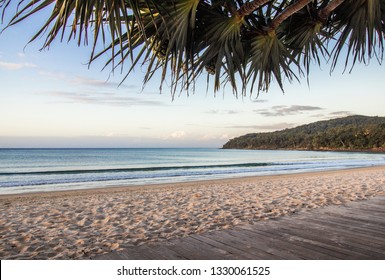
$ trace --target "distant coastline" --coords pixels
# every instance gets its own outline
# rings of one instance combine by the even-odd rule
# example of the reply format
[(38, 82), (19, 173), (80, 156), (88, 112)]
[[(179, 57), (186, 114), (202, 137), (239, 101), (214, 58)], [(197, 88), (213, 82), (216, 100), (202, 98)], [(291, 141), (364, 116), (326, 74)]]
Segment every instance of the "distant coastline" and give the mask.
[(326, 121), (322, 121), (300, 126), (294, 128), (271, 132), (263, 133), (250, 133), (230, 140), (223, 145), (223, 149), (267, 150), (290, 150), (305, 151), (368, 152), (385, 153), (385, 117), (350, 116), (343, 118), (339, 118)]
[(328, 148), (310, 149), (290, 148), (280, 148), (276, 149), (272, 148), (240, 148), (229, 148), (223, 147), (219, 149), (228, 150), (235, 150), (239, 149), (240, 150), (257, 150), (264, 151), (262, 150), (271, 151), (296, 151), (325, 152), (341, 152), (362, 153), (376, 153), (380, 154), (384, 153), (385, 155), (385, 148), (367, 149), (338, 149)]

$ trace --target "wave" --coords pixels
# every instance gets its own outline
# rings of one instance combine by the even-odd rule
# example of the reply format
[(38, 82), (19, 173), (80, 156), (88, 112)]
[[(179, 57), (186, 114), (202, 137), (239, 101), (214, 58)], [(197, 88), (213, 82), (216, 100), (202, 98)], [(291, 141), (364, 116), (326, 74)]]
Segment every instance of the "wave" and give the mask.
[(124, 168), (104, 169), (89, 169), (67, 170), (57, 170), (39, 171), (17, 172), (1, 172), (0, 176), (9, 176), (32, 175), (52, 175), (75, 174), (100, 173), (104, 173), (139, 172), (169, 171), (170, 170), (182, 170), (201, 169), (224, 168), (237, 168), (258, 167), (280, 165), (276, 163), (242, 163), (238, 164), (231, 164), (209, 165), (198, 165), (176, 166), (167, 166), (145, 167)]

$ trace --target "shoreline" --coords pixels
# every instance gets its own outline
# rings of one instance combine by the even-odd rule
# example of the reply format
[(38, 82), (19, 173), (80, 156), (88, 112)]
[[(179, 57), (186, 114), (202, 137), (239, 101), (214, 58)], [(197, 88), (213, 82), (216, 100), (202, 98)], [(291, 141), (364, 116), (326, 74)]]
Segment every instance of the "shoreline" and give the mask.
[(289, 173), (268, 175), (258, 175), (244, 176), (229, 178), (223, 178), (217, 179), (176, 182), (152, 184), (134, 185), (124, 185), (104, 187), (67, 190), (60, 190), (40, 191), (11, 194), (0, 194), (0, 200), (10, 198), (35, 197), (48, 197), (80, 195), (80, 196), (104, 193), (128, 192), (133, 191), (159, 190), (173, 188), (191, 187), (200, 184), (209, 184), (232, 183), (242, 180), (248, 180), (255, 181), (261, 179), (276, 179), (284, 177), (295, 177), (304, 175), (315, 176), (322, 174), (331, 174), (343, 172), (348, 172), (352, 170), (361, 171), (379, 169), (385, 171), (385, 165), (377, 165), (379, 166), (361, 167), (355, 167), (339, 169), (314, 171), (302, 171), (293, 173)]
[(97, 255), (138, 245), (187, 236), (217, 230), (227, 229), (243, 225), (253, 224), (259, 221), (276, 218), (331, 205), (339, 205), (385, 195), (385, 166), (303, 173), (262, 176), (154, 185), (51, 192), (0, 196), (0, 259), (86, 259)]

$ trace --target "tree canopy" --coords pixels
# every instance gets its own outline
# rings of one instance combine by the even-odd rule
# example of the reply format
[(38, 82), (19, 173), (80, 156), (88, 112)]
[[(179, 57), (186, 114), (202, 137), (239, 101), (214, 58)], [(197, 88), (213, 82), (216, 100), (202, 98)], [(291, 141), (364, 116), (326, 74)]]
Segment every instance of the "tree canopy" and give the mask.
[(224, 144), (223, 148), (228, 149), (286, 149), (309, 150), (328, 150), (359, 151), (385, 151), (385, 117), (350, 116), (348, 117), (335, 119), (313, 123), (279, 131), (263, 133), (253, 133), (244, 135), (230, 140)]
[[(329, 61), (333, 72), (338, 60), (344, 60), (345, 69), (352, 69), (356, 63), (367, 63), (374, 58), (382, 64), (384, 49), (385, 23), (385, 0), (257, 0), (251, 1), (235, 0), (85, 0), (0, 0), (0, 8), (3, 18), (10, 10), (11, 2), (17, 2), (17, 11), (6, 24), (8, 28), (43, 10), (50, 9), (51, 15), (31, 40), (32, 41), (44, 35), (45, 39), (42, 47), (47, 49), (56, 37), (60, 40), (76, 40), (79, 45), (91, 43), (93, 47), (90, 57), (91, 62), (108, 52), (110, 58), (105, 64), (115, 69), (123, 66), (128, 75), (137, 65), (145, 68), (144, 85), (153, 78), (155, 73), (160, 73), (160, 88), (164, 81), (170, 79), (172, 94), (184, 90), (193, 90), (196, 81), (202, 74), (206, 74), (208, 85), (213, 78), (214, 91), (229, 83), (236, 95), (263, 91), (267, 91), (274, 79), (282, 89), (284, 80), (291, 82), (309, 74), (311, 65)], [(105, 48), (98, 50), (100, 41)]]

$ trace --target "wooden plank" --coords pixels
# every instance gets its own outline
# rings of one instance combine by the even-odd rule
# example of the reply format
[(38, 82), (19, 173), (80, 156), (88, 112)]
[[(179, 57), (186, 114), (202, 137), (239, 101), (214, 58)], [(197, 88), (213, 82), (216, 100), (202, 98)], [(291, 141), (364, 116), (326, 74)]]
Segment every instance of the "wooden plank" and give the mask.
[(379, 204), (372, 204), (370, 203), (360, 204), (356, 203), (358, 204), (354, 204), (350, 206), (349, 207), (349, 208), (355, 210), (355, 209), (359, 209), (363, 211), (369, 211), (380, 214), (384, 214), (385, 212), (384, 206), (383, 204), (385, 203)]
[(170, 258), (171, 256), (165, 253), (169, 251), (166, 251), (166, 252), (162, 250), (163, 251), (158, 251), (154, 249), (155, 246), (148, 245), (146, 244), (142, 244), (144, 245), (139, 245), (141, 246), (137, 249), (140, 249), (140, 251), (145, 253), (145, 256), (152, 260), (166, 260)]
[[(205, 252), (203, 252), (189, 242), (186, 241), (186, 238), (175, 240), (169, 243), (165, 246), (169, 249), (177, 253), (181, 256), (186, 259), (206, 259), (211, 257), (209, 256), (213, 254), (212, 251), (211, 253), (210, 247), (206, 246), (206, 248)], [(216, 258), (212, 258), (210, 259), (214, 259)]]
[(258, 244), (252, 244), (257, 242), (255, 238), (250, 238), (250, 236), (246, 239), (244, 238), (242, 239), (235, 235), (241, 235), (242, 232), (238, 229), (237, 230), (233, 230), (233, 234), (229, 234), (229, 231), (221, 231), (215, 236), (216, 240), (220, 240), (221, 242), (229, 245), (235, 248), (245, 251), (250, 254), (259, 259), (263, 259), (276, 260), (282, 259), (281, 255), (272, 253), (273, 250), (269, 250), (264, 244), (265, 240), (259, 240)]
[[(357, 201), (350, 203), (351, 204), (347, 207), (353, 208), (370, 207), (378, 207), (376, 208), (380, 211), (384, 211), (385, 210), (383, 207), (385, 203), (385, 199), (382, 198), (384, 197), (375, 197), (365, 200)], [(379, 199), (380, 198), (382, 199)]]
[(242, 249), (250, 254), (255, 256), (260, 259), (267, 259), (272, 260), (283, 259), (282, 254), (274, 254), (269, 250), (265, 244), (266, 240), (262, 239), (256, 239), (256, 237), (252, 238), (248, 235), (245, 239), (245, 235), (242, 236), (241, 231), (232, 231), (232, 234), (228, 231), (221, 232), (221, 237), (225, 239), (228, 243), (233, 245), (240, 249)]
[(92, 257), (89, 259), (94, 260), (117, 260), (122, 258), (117, 254), (115, 253), (117, 252), (111, 252), (109, 253), (104, 254), (97, 256)]
[[(353, 228), (362, 229), (366, 234), (367, 230), (366, 227), (372, 227), (374, 232), (382, 227), (374, 225), (367, 220), (363, 221), (354, 220), (348, 216), (338, 216), (335, 214), (325, 214), (323, 213), (316, 216), (314, 215), (310, 215), (305, 217), (301, 217), (301, 219), (296, 219), (295, 223), (307, 224), (305, 223), (313, 224), (322, 225), (326, 227), (332, 227), (336, 226), (340, 228), (345, 229), (349, 227)], [(384, 239), (382, 235), (380, 238), (381, 242)]]
[(187, 243), (200, 253), (202, 257), (198, 259), (208, 260), (229, 259), (231, 259), (228, 255), (224, 254), (224, 251), (216, 247), (205, 244), (191, 237), (188, 237), (183, 239), (183, 243)]
[(341, 215), (349, 215), (354, 216), (358, 215), (364, 218), (369, 216), (375, 218), (375, 221), (377, 221), (382, 224), (384, 223), (384, 219), (383, 219), (385, 215), (384, 213), (374, 209), (368, 209), (360, 207), (361, 208), (353, 208), (349, 207), (344, 209), (340, 208), (337, 210), (328, 209), (328, 208), (322, 210), (326, 213), (333, 213), (333, 212), (337, 213)]
[(320, 217), (316, 219), (321, 220), (326, 220), (329, 222), (333, 222), (337, 223), (343, 227), (353, 229), (351, 230), (361, 231), (371, 236), (375, 236), (381, 238), (381, 239), (385, 238), (385, 226), (381, 227), (372, 223), (368, 221), (358, 221), (358, 220), (345, 217), (342, 217), (335, 215), (332, 221), (326, 217)]
[[(376, 243), (371, 242), (369, 236), (363, 240), (362, 236), (358, 236), (354, 231), (338, 228), (334, 225), (326, 228), (324, 224), (319, 224), (320, 228), (318, 229), (313, 229), (315, 235), (316, 234), (327, 236), (330, 239), (340, 243), (347, 243), (352, 244), (352, 248), (359, 247), (368, 251), (372, 251), (377, 252), (383, 254), (383, 249), (381, 249), (381, 243), (380, 245)], [(312, 227), (313, 225), (307, 222), (307, 226)]]
[(285, 228), (281, 229), (280, 232), (289, 236), (296, 236), (304, 239), (303, 241), (308, 243), (315, 244), (329, 250), (334, 251), (338, 254), (343, 254), (347, 256), (345, 257), (341, 256), (342, 259), (367, 259), (374, 258), (385, 257), (384, 252), (380, 250), (377, 252), (373, 252), (377, 250), (367, 249), (367, 246), (356, 243), (355, 240), (350, 240), (344, 236), (341, 239), (341, 236), (333, 234), (333, 232), (322, 230), (318, 228), (309, 226), (305, 229), (294, 226), (290, 223), (286, 221), (282, 222), (279, 223), (285, 225)]
[(259, 228), (250, 228), (249, 230), (253, 232), (257, 231), (262, 235), (270, 236), (277, 240), (283, 240), (287, 243), (283, 246), (289, 246), (289, 245), (298, 247), (294, 252), (298, 255), (305, 259), (342, 259), (346, 258), (346, 255), (337, 253), (330, 250), (324, 248), (315, 242), (310, 241), (312, 240), (307, 240), (298, 236), (287, 234), (283, 232), (283, 229), (276, 229), (257, 227)]
[[(276, 256), (281, 257), (278, 259), (286, 259), (290, 260), (305, 259), (309, 257), (297, 252), (301, 251), (301, 247), (292, 244), (283, 240), (270, 237), (272, 236), (260, 234), (260, 232), (253, 232), (246, 230), (239, 230), (236, 232), (236, 236), (243, 236), (256, 239), (256, 242), (255, 246), (260, 250)], [(234, 234), (232, 232), (228, 234)]]
[(385, 234), (383, 231), (385, 227), (372, 222), (369, 218), (363, 219), (357, 219), (356, 217), (350, 216), (341, 215), (334, 213), (322, 213), (316, 217), (312, 216), (302, 217), (297, 222), (301, 221), (305, 222), (310, 219), (326, 223), (328, 224), (333, 223), (345, 228), (348, 227), (354, 228), (361, 229), (365, 231), (365, 233), (371, 231), (375, 234), (378, 233), (381, 239), (384, 238)]
[[(270, 236), (275, 241), (274, 243), (283, 248), (290, 250), (294, 254), (304, 259), (338, 259), (338, 257), (332, 256), (328, 253), (326, 254), (323, 252), (317, 251), (314, 247), (310, 248), (303, 243), (304, 240), (298, 242), (294, 239), (292, 235), (288, 235), (283, 232), (281, 228), (279, 229), (264, 229), (266, 230), (257, 229), (258, 234), (264, 234)], [(284, 242), (279, 242), (281, 240)]]
[(135, 246), (122, 250), (100, 255), (93, 258), (91, 259), (110, 260), (124, 260), (122, 259), (131, 260), (147, 260), (151, 259), (149, 258), (143, 254), (142, 250), (141, 250), (136, 246), (134, 247)]
[(177, 260), (187, 260), (187, 258), (180, 253), (175, 251), (170, 248), (169, 248), (168, 244), (162, 243), (158, 244), (153, 244), (151, 247), (151, 249), (155, 252), (159, 254), (165, 259), (170, 260), (170, 259)]
[(352, 211), (350, 208), (349, 210), (342, 212), (341, 212), (326, 210), (322, 213), (324, 215), (328, 215), (332, 217), (336, 216), (340, 217), (344, 218), (343, 217), (359, 221), (360, 222), (371, 222), (369, 223), (375, 224), (381, 227), (385, 227), (385, 216), (376, 216), (373, 212), (366, 214), (361, 213), (358, 211)]
[(223, 251), (224, 251), (224, 255), (227, 258), (244, 260), (245, 259), (258, 259), (256, 256), (244, 251), (233, 247), (215, 240), (215, 239), (210, 238), (205, 235), (193, 235), (195, 236), (191, 236), (191, 237), (200, 241), (204, 243), (215, 247)]
[(313, 224), (315, 224), (322, 228), (327, 232), (333, 232), (342, 236), (346, 236), (356, 240), (356, 242), (363, 244), (363, 245), (372, 243), (377, 245), (378, 246), (385, 246), (385, 243), (383, 238), (376, 237), (368, 235), (365, 231), (355, 231), (348, 227), (339, 223), (331, 221), (322, 221), (318, 219), (312, 218), (307, 219), (307, 223), (309, 226)]
[(146, 246), (141, 245), (136, 247), (130, 249), (130, 250), (121, 251), (117, 252), (120, 256), (121, 258), (119, 259), (131, 259), (133, 255), (136, 255), (138, 260), (149, 260), (153, 259), (153, 255), (149, 251)]
[(230, 246), (233, 248), (237, 249), (243, 253), (241, 254), (247, 254), (252, 256), (252, 258), (263, 259), (267, 259), (271, 260), (275, 259), (279, 259), (278, 257), (264, 252), (260, 252), (257, 250), (250, 250), (250, 246), (251, 245), (242, 243), (238, 240), (232, 236), (227, 234), (227, 231), (217, 231), (205, 236), (211, 236), (211, 238), (223, 244), (222, 246), (225, 245)]
[(217, 259), (232, 259), (237, 260), (248, 259), (252, 259), (255, 257), (237, 249), (235, 248), (229, 247), (228, 245), (217, 242), (216, 241), (206, 237), (207, 236), (199, 235), (195, 235), (191, 237), (197, 240), (197, 241), (202, 243), (203, 246), (210, 246), (214, 248), (219, 253), (220, 251), (220, 257)]

